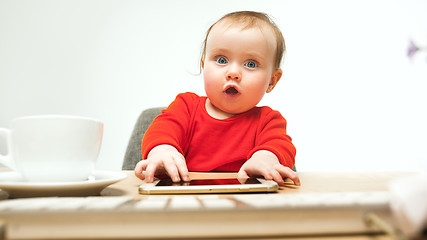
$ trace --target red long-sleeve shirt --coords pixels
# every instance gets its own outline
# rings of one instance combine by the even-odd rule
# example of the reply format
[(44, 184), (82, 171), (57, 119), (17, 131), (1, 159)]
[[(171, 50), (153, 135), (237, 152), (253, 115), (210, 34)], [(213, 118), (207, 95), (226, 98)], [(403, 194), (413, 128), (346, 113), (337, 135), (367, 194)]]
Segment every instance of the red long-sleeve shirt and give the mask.
[(291, 137), (286, 134), (286, 121), (279, 112), (267, 107), (255, 107), (248, 111), (226, 119), (215, 119), (208, 114), (205, 105), (207, 97), (200, 97), (193, 93), (184, 93), (178, 95), (168, 108), (161, 113), (153, 122), (145, 134), (142, 143), (142, 156), (145, 160), (152, 148), (161, 144), (168, 144), (173, 146), (185, 157), (187, 166), (189, 171), (238, 171), (245, 161), (251, 157), (257, 150), (269, 150), (277, 156), (281, 164), (290, 168), (294, 167), (296, 150), (292, 142)]

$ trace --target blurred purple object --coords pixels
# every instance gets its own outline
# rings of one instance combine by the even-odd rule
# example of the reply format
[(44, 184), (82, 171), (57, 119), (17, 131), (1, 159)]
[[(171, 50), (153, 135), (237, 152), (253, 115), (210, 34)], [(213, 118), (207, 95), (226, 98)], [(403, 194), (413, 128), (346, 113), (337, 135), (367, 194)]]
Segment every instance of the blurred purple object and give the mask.
[(414, 42), (411, 40), (410, 39), (409, 46), (407, 52), (407, 54), (408, 58), (412, 59), (413, 57), (416, 53), (416, 52), (420, 50), (420, 48), (416, 46)]

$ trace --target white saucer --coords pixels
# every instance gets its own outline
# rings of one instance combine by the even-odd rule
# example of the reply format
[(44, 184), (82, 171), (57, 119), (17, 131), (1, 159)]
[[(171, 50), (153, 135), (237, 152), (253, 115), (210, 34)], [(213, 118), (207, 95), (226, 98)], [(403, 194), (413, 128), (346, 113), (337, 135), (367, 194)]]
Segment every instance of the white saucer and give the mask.
[(110, 171), (94, 170), (87, 181), (65, 182), (29, 182), (23, 179), (23, 177), (18, 173), (13, 171), (7, 172), (0, 172), (0, 188), (8, 193), (10, 198), (28, 197), (47, 196), (88, 196), (99, 195), (102, 190), (109, 185), (122, 180), (128, 176), (124, 173), (119, 171)]

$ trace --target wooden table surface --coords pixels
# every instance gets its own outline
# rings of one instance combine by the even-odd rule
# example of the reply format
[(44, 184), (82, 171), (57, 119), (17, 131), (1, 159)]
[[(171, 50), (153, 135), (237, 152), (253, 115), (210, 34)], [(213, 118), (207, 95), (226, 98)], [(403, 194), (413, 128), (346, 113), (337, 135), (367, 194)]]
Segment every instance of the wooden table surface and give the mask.
[[(330, 192), (369, 191), (386, 191), (388, 187), (389, 182), (396, 178), (410, 174), (405, 172), (298, 172), (301, 182), (301, 186), (296, 186), (289, 180), (285, 181), (285, 186), (281, 186), (278, 193), (291, 193)], [(100, 195), (107, 196), (133, 196), (136, 198), (144, 197), (138, 193), (138, 187), (143, 181), (137, 178), (132, 171), (125, 171), (128, 176), (125, 180), (111, 185), (102, 191)], [(209, 173), (191, 172), (190, 176), (195, 179), (235, 178), (237, 174), (235, 173)]]

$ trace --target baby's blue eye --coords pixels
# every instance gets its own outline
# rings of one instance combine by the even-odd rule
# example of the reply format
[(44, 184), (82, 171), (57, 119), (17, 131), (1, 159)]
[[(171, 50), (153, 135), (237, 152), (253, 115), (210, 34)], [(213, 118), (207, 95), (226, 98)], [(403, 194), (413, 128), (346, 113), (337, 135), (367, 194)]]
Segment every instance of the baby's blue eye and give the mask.
[(257, 63), (254, 62), (254, 61), (250, 61), (246, 63), (245, 66), (249, 68), (256, 68), (257, 67)]
[(220, 57), (216, 59), (216, 61), (218, 64), (222, 64), (222, 65), (227, 63), (227, 61), (224, 57)]

